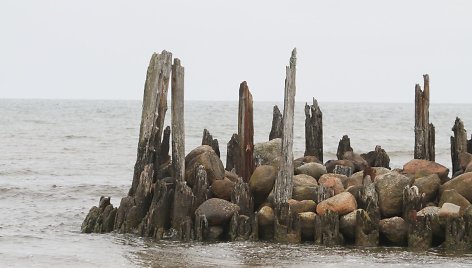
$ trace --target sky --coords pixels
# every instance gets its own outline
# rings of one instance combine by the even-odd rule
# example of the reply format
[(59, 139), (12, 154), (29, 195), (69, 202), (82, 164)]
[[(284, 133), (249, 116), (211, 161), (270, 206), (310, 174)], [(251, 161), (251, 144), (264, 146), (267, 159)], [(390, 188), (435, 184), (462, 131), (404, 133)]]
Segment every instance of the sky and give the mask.
[(469, 78), (472, 74), (472, 1), (439, 1), (435, 0), (401, 1), (245, 1), (124, 1), (2, 0), (0, 6), (0, 98), (83, 99), (142, 99), (146, 70), (152, 53), (167, 50), (180, 59), (185, 69), (185, 100), (219, 100), (237, 101), (239, 84), (246, 80), (255, 101), (282, 101), (286, 66), (293, 48), (297, 47), (297, 101), (309, 101), (314, 97), (321, 102), (396, 102), (413, 103), (415, 83), (423, 83), (423, 74), (430, 74), (431, 103), (472, 103), (472, 96)]

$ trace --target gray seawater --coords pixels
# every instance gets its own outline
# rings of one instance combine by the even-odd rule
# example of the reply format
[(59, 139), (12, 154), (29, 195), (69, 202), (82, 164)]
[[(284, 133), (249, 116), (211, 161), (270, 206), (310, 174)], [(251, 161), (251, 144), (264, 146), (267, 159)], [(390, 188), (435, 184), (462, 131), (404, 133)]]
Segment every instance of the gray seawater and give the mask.
[[(135, 160), (141, 109), (141, 101), (79, 101), (57, 100), (0, 100), (0, 267), (74, 267), (225, 266), (231, 267), (256, 265), (265, 266), (356, 266), (375, 267), (380, 264), (390, 266), (472, 266), (472, 254), (434, 250), (419, 253), (397, 248), (335, 248), (318, 247), (310, 244), (290, 245), (245, 242), (241, 243), (200, 243), (154, 242), (131, 235), (109, 234), (98, 235), (80, 234), (80, 226), (90, 207), (97, 204), (100, 195), (112, 196), (112, 203), (116, 206), (129, 189)], [(392, 167), (400, 167), (413, 157), (414, 104), (320, 103), (324, 118), (324, 132), (325, 160), (334, 158), (339, 139), (345, 134), (349, 135), (353, 149), (360, 153), (369, 151), (379, 144), (389, 153)], [(219, 140), (223, 159), (228, 140), (237, 129), (237, 102), (187, 102), (185, 116), (187, 152), (200, 144), (203, 128), (207, 128)], [(438, 162), (450, 167), (449, 138), (456, 115), (462, 117), (466, 127), (472, 128), (472, 105), (456, 104), (431, 104), (430, 112), (431, 120), (436, 125), (436, 150)], [(254, 107), (255, 142), (266, 141), (270, 132), (273, 103), (255, 102)], [(296, 107), (294, 156), (302, 156), (304, 149), (304, 103), (297, 103)]]

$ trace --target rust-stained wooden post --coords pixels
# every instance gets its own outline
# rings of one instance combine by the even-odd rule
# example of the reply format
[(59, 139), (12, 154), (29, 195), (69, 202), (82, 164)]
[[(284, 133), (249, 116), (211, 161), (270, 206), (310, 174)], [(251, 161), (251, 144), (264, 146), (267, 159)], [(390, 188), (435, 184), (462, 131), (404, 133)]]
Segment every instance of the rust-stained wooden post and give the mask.
[(278, 138), (282, 138), (282, 115), (277, 105), (276, 104), (273, 108), (273, 117), (271, 131), (269, 135), (269, 140), (275, 139)]
[(290, 65), (286, 67), (285, 91), (284, 96), (283, 124), (282, 143), (282, 159), (280, 168), (275, 184), (275, 202), (278, 206), (286, 203), (292, 197), (293, 179), (294, 168), (293, 165), (293, 135), (294, 115), (294, 111), (296, 88), (296, 49), (293, 49), (290, 61)]
[(171, 71), (172, 61), (172, 54), (164, 50), (161, 54), (154, 53), (151, 58), (147, 72), (143, 100), (143, 105), (137, 155), (137, 159), (135, 164), (132, 185), (129, 191), (129, 196), (134, 196), (139, 180), (141, 173), (144, 169), (144, 166), (150, 163), (156, 162), (158, 156), (155, 152), (159, 152), (165, 115), (167, 108), (167, 94)]
[(253, 101), (252, 96), (245, 80), (240, 84), (239, 93), (238, 125), (238, 133), (240, 148), (240, 157), (239, 162), (236, 166), (236, 171), (238, 175), (242, 177), (245, 182), (248, 182), (250, 177), (254, 171), (255, 165), (253, 155), (254, 145), (253, 138), (254, 134), (253, 117)]
[(436, 160), (435, 159), (435, 130), (434, 125), (429, 123), (429, 102), (430, 96), (429, 81), (429, 77), (426, 73), (424, 76), (423, 74), (424, 82), (424, 89), (422, 92), (420, 85), (416, 83), (415, 90), (415, 136), (414, 159), (424, 159), (432, 161)]
[(454, 174), (461, 169), (459, 161), (459, 154), (463, 152), (467, 152), (468, 141), (467, 138), (467, 133), (464, 127), (462, 120), (457, 116), (454, 125), (452, 128), (454, 135), (450, 137), (451, 147), (452, 172)]
[(313, 98), (313, 104), (311, 105), (305, 104), (305, 117), (306, 115), (305, 124), (305, 141), (306, 149), (304, 155), (307, 156), (314, 156), (318, 158), (323, 163), (323, 138), (322, 117), (322, 113), (315, 98)]

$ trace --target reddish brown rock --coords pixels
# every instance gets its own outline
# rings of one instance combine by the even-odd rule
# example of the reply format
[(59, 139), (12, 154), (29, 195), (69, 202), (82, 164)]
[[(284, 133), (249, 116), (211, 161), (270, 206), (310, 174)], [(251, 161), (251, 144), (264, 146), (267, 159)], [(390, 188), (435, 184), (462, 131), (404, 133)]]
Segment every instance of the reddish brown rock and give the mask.
[(472, 202), (472, 173), (465, 173), (463, 174), (458, 176), (442, 185), (439, 190), (441, 195), (446, 190), (450, 190), (454, 189), (455, 190), (461, 195), (466, 198), (469, 202)]
[(268, 206), (263, 206), (259, 211), (258, 216), (258, 220), (259, 226), (264, 226), (262, 227), (271, 226), (274, 224), (274, 212), (272, 208)]
[(336, 174), (325, 174), (320, 177), (318, 183), (321, 185), (325, 187), (333, 190), (335, 195), (340, 194), (338, 193), (344, 192), (344, 188), (342, 179), (348, 180), (346, 179), (348, 178), (344, 175)]
[(427, 176), (433, 174), (437, 174), (442, 182), (447, 181), (449, 172), (449, 169), (435, 162), (426, 160), (419, 159), (415, 159), (410, 161), (403, 166), (403, 173), (408, 174), (414, 175), (415, 178), (419, 178)]
[(328, 209), (339, 214), (340, 215), (344, 215), (353, 211), (357, 208), (357, 203), (355, 198), (350, 192), (344, 192), (337, 195), (327, 199), (321, 202), (317, 205), (316, 210), (317, 214), (321, 215), (325, 214)]

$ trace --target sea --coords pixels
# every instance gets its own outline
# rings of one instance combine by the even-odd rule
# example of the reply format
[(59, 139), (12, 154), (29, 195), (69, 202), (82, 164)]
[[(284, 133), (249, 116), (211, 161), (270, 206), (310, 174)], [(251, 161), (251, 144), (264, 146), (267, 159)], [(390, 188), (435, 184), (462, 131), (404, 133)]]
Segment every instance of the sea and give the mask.
[[(257, 242), (188, 243), (165, 241), (158, 242), (127, 234), (81, 234), (80, 225), (91, 207), (98, 204), (100, 195), (109, 196), (116, 207), (127, 193), (131, 184), (138, 140), (142, 101), (88, 100), (25, 100), (1, 99), (0, 104), (0, 267), (246, 267), (251, 266), (274, 267), (376, 267), (380, 265), (402, 267), (472, 267), (472, 252), (450, 252), (439, 249), (417, 252), (395, 247), (363, 248), (355, 247), (323, 247), (308, 243), (297, 245)], [(352, 147), (356, 153), (368, 152), (380, 144), (391, 158), (391, 167), (398, 168), (413, 158), (414, 138), (414, 103), (319, 103), (323, 116), (324, 160), (334, 159), (339, 141), (346, 133), (350, 138)], [(219, 142), (222, 160), (225, 164), (226, 145), (233, 133), (237, 132), (237, 102), (186, 101), (185, 109), (186, 152), (201, 144), (203, 129), (207, 128)], [(457, 116), (463, 120), (466, 128), (472, 133), (472, 104), (441, 104), (431, 103), (430, 108), (430, 121), (436, 126), (436, 161), (451, 168), (450, 143), (451, 129)], [(255, 142), (267, 142), (271, 126), (273, 105), (283, 109), (282, 103), (254, 102)], [(304, 103), (298, 101), (295, 106), (294, 157), (302, 157), (304, 150)], [(169, 125), (170, 108), (166, 120)]]

